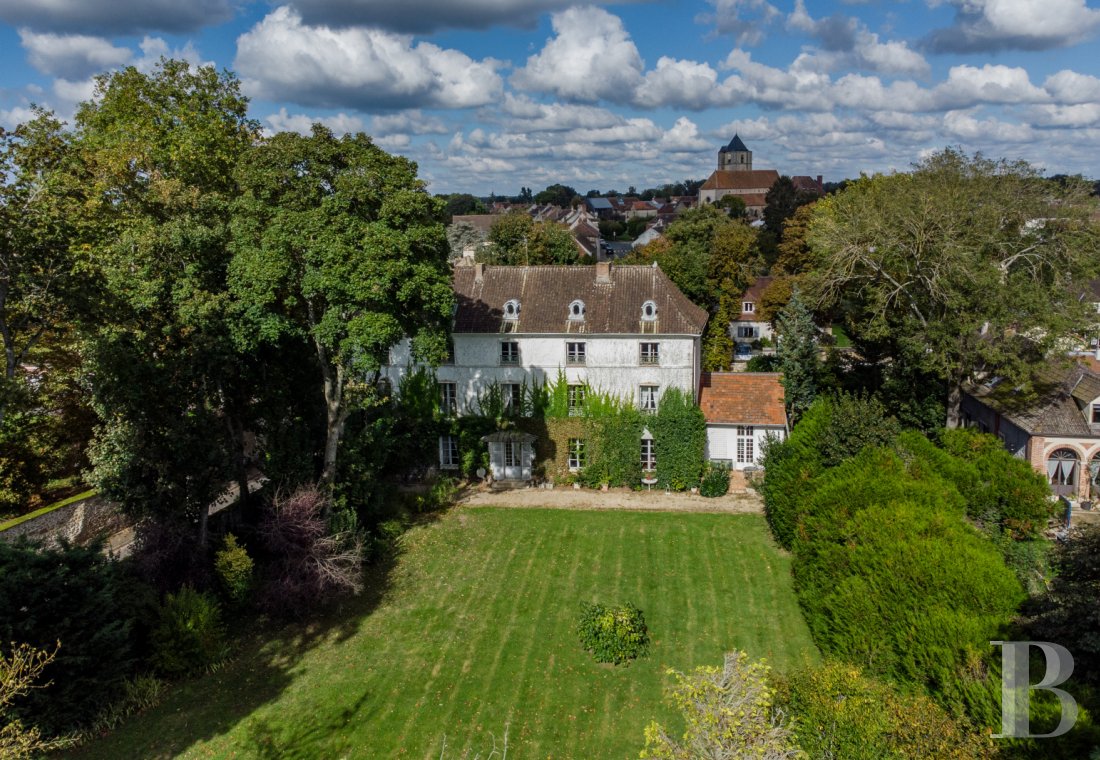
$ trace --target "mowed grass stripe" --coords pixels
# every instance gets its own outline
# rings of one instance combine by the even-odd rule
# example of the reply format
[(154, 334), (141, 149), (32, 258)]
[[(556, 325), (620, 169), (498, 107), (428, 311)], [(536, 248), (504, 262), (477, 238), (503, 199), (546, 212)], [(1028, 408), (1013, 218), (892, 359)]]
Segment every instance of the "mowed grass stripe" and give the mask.
[[(218, 673), (173, 688), (163, 705), (131, 720), (111, 736), (71, 754), (75, 757), (315, 757), (437, 757), (444, 732), (448, 738), (447, 760), (459, 757), (464, 748), (487, 755), (492, 731), (499, 738), (510, 718), (509, 758), (613, 758), (638, 756), (645, 725), (655, 718), (676, 731), (679, 723), (663, 697), (664, 668), (719, 664), (723, 648), (739, 646), (781, 668), (817, 657), (792, 593), (788, 559), (774, 549), (761, 516), (462, 508), (409, 532), (388, 593), (374, 610), (367, 603), (347, 602), (339, 636), (325, 636), (296, 651), (287, 669), (264, 669), (284, 642), (300, 636), (292, 625), (258, 655), (238, 659)], [(655, 642), (650, 656), (623, 667), (599, 666), (579, 647), (573, 626), (580, 601), (633, 601), (644, 610)], [(256, 742), (257, 726), (266, 728), (262, 744)]]

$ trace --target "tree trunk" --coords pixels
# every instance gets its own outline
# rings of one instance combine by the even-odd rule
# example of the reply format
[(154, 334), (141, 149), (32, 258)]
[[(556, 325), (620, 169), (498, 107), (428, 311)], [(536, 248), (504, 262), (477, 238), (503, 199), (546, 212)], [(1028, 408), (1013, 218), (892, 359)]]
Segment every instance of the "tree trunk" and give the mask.
[(322, 365), (327, 416), (326, 425), (326, 440), (321, 481), (330, 494), (334, 486), (336, 474), (337, 454), (347, 414), (343, 401), (344, 381), (344, 371), (342, 366), (338, 365), (334, 368), (327, 365)]
[(961, 407), (962, 385), (961, 381), (955, 380), (951, 380), (948, 384), (948, 392), (946, 406), (946, 421), (945, 426), (948, 428), (956, 428), (960, 427), (961, 419)]
[(198, 542), (200, 548), (205, 548), (207, 543), (210, 504), (206, 502), (200, 509), (199, 529)]

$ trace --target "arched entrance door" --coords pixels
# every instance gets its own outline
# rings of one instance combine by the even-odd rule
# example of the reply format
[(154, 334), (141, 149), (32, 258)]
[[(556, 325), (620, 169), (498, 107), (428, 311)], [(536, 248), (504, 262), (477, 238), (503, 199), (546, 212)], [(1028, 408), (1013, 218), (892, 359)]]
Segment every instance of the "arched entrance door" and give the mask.
[(1077, 454), (1073, 450), (1065, 448), (1060, 448), (1051, 453), (1047, 461), (1047, 469), (1049, 482), (1054, 493), (1060, 496), (1074, 497), (1077, 493), (1077, 488), (1079, 463)]

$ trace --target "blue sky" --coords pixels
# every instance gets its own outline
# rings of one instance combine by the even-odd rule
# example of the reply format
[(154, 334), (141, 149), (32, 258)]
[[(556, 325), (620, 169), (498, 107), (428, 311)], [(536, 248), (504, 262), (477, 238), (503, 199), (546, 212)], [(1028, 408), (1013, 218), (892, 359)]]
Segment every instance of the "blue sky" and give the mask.
[(129, 64), (148, 70), (162, 54), (229, 68), (240, 76), (254, 116), (270, 131), (304, 130), (317, 119), (338, 131), (365, 131), (387, 150), (415, 159), (433, 191), (511, 194), (561, 181), (582, 191), (639, 188), (710, 174), (719, 148), (737, 132), (754, 152), (754, 166), (834, 179), (905, 168), (929, 152), (951, 144), (994, 157), (1023, 158), (1047, 171), (1100, 175), (1100, 9), (1083, 0), (909, 0), (904, 2), (788, 0), (614, 0), (574, 6), (566, 0), (295, 0), (291, 3), (240, 0), (0, 0), (0, 126), (11, 127), (26, 117), (33, 102), (69, 117), (78, 102), (91, 96), (93, 75)]

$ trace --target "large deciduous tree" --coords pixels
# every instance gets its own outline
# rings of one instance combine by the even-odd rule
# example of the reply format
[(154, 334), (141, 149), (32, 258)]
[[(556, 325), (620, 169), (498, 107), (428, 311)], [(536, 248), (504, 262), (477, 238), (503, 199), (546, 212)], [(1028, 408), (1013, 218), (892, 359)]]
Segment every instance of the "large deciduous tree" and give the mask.
[(416, 355), (434, 362), (446, 356), (446, 326), (451, 314), (453, 295), (448, 272), (448, 251), (440, 204), (427, 193), (412, 161), (387, 154), (362, 133), (337, 138), (323, 126), (315, 125), (310, 137), (284, 132), (254, 147), (235, 172), (242, 191), (234, 218), (234, 258), (228, 275), (240, 318), (235, 333), (243, 349), (289, 337), (306, 341), (315, 353), (326, 409), (326, 432), (322, 480), (329, 488), (334, 484), (338, 451), (345, 422), (357, 402), (370, 395), (390, 347), (408, 335)]
[(1070, 179), (1061, 184), (1043, 179), (1029, 164), (966, 155), (950, 148), (925, 159), (911, 173), (865, 177), (816, 204), (809, 240), (819, 258), (813, 286), (817, 308), (841, 305), (856, 340), (891, 344), (895, 357), (944, 380), (948, 386), (947, 425), (958, 425), (962, 387), (969, 378), (997, 374), (1014, 382), (1026, 380), (1030, 371), (1061, 352), (1089, 320), (1080, 296), (1100, 264), (1100, 240), (1096, 223), (1089, 218), (1097, 206), (1087, 183)]
[(491, 227), (488, 236), (489, 246), (478, 252), (477, 258), (485, 263), (511, 265), (563, 265), (580, 263), (581, 253), (571, 232), (565, 225), (556, 222), (544, 221), (535, 222), (527, 213), (515, 211), (501, 216)]
[(202, 540), (208, 505), (234, 472), (243, 481), (243, 401), (249, 394), (240, 384), (243, 364), (228, 333), (226, 280), (231, 203), (236, 194), (232, 168), (259, 136), (258, 125), (247, 117), (247, 102), (232, 74), (164, 59), (150, 74), (131, 67), (97, 79), (95, 98), (81, 105), (76, 117), (75, 144), (82, 164), (74, 179), (86, 195), (79, 238), (104, 286), (105, 296), (91, 331), (90, 363), (95, 379), (95, 403), (102, 422), (92, 452), (95, 480), (100, 489), (135, 512), (157, 511), (199, 519)]

